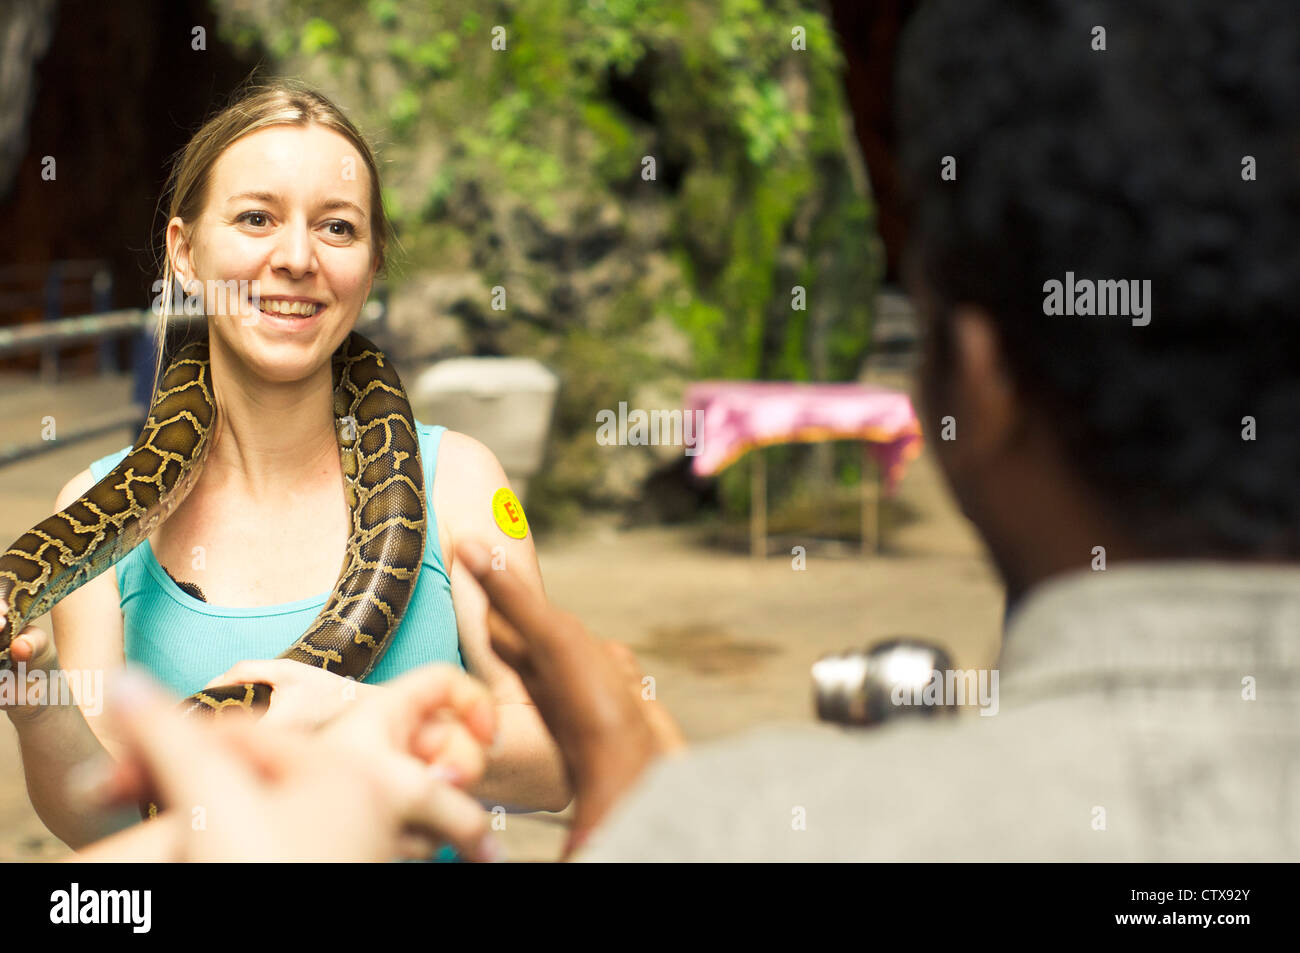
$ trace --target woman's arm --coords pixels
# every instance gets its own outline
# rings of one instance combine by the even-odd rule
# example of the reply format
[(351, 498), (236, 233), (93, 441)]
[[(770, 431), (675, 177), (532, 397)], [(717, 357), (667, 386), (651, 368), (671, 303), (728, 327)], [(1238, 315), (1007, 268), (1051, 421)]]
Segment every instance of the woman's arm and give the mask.
[[(51, 832), (74, 848), (106, 835), (120, 824), (120, 815), (87, 812), (85, 806), (69, 799), (69, 783), (79, 768), (116, 753), (116, 742), (109, 736), (103, 715), (103, 688), (110, 676), (124, 666), (122, 617), (115, 573), (110, 569), (61, 601), (51, 612), (53, 640), (46, 640), (44, 664), (51, 673), (60, 671), (81, 673), (68, 681), (76, 696), (74, 705), (36, 705), (9, 712), (17, 730), (29, 795), (36, 813)], [(65, 509), (96, 482), (89, 469), (75, 476), (57, 496), (55, 512)]]
[(449, 574), (462, 655), (467, 669), (487, 684), (497, 704), (498, 729), (496, 746), (489, 753), (488, 772), (472, 793), (486, 803), (524, 810), (562, 811), (571, 799), (561, 755), (519, 677), (494, 654), (489, 643), (486, 598), (470, 573), (454, 558), (454, 547), (460, 541), (477, 540), (490, 551), (498, 568), (509, 567), (514, 576), (544, 599), (541, 575), (531, 534), (520, 540), (509, 537), (494, 521), (492, 498), (497, 489), (511, 485), (495, 455), (479, 441), (450, 430), (442, 435), (434, 485), (434, 502), (442, 548)]

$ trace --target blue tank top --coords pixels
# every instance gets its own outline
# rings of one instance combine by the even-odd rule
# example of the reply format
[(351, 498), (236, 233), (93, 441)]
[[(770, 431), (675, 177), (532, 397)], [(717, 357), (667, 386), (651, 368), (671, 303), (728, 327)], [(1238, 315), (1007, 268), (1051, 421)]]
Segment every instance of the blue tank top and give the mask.
[[(276, 658), (304, 632), (325, 605), (329, 592), (285, 604), (242, 608), (214, 606), (182, 590), (158, 562), (147, 539), (115, 565), (123, 615), (125, 658), (142, 666), (180, 698), (188, 696), (241, 660)], [(433, 502), (433, 484), (442, 427), (417, 424), (428, 508), (427, 540), (420, 573), (409, 606), (386, 652), (365, 681), (378, 684), (429, 662), (453, 663), (463, 668), (448, 576), (441, 551)], [(101, 479), (129, 453), (129, 447), (91, 463), (90, 470), (96, 480)]]

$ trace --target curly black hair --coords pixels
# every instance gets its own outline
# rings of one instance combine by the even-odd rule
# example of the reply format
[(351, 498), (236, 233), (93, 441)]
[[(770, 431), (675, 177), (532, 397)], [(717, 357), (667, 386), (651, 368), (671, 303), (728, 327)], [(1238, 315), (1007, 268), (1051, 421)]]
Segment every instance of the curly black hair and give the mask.
[[(1300, 82), (1300, 2), (1264, 0), (934, 0), (920, 9), (905, 38), (899, 69), (901, 158), (910, 206), (909, 266), (932, 300), (937, 343), (955, 304), (982, 306), (995, 320), (1018, 390), (1054, 428), (1077, 471), (1146, 547), (1170, 555), (1295, 559), (1300, 556)], [(1151, 280), (1150, 324), (1138, 327), (1123, 317), (1047, 316), (1043, 283), (1069, 271), (1081, 278)], [(956, 159), (955, 181), (939, 176), (944, 156)], [(1247, 416), (1254, 419), (1255, 440), (1243, 439)], [(1106, 49), (1095, 49), (1101, 26)]]

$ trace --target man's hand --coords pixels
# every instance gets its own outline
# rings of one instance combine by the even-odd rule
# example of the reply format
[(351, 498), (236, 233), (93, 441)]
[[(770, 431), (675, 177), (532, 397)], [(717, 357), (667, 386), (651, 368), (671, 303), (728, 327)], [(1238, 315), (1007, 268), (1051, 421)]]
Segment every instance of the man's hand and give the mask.
[(455, 551), (483, 588), (491, 604), (487, 617), (493, 650), (518, 673), (561, 750), (576, 799), (575, 818), (565, 856), (574, 851), (657, 756), (683, 747), (683, 739), (675, 723), (655, 702), (642, 700), (639, 672), (629, 650), (593, 639), (577, 617), (556, 609), (504, 570), (493, 570), (489, 553), (480, 544), (462, 543)]

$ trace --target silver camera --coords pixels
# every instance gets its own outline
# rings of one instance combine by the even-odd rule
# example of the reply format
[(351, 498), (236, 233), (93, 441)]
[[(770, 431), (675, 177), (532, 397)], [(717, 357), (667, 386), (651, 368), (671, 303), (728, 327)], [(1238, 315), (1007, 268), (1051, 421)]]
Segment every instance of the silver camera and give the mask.
[(828, 654), (812, 665), (815, 706), (819, 719), (832, 723), (862, 726), (878, 724), (900, 716), (932, 717), (955, 714), (955, 706), (942, 704), (917, 704), (936, 672), (942, 673), (952, 668), (951, 659), (942, 648), (921, 640), (898, 638), (868, 648)]

